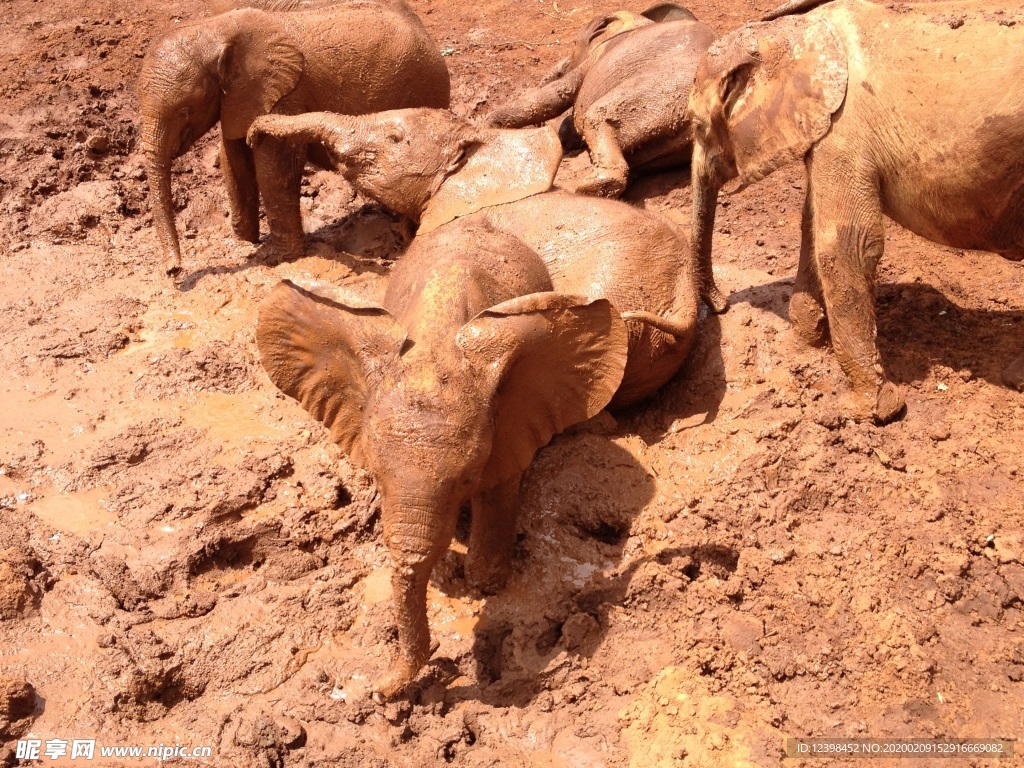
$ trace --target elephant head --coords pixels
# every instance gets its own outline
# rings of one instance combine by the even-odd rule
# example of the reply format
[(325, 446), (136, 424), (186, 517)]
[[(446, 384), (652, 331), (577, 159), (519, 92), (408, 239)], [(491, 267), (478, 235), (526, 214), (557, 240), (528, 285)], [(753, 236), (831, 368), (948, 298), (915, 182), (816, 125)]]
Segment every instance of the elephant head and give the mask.
[(249, 132), (250, 145), (256, 146), (267, 136), (298, 144), (321, 142), (348, 181), (361, 192), (394, 211), (420, 222), (419, 233), (426, 233), (453, 219), (493, 205), (512, 202), (550, 189), (563, 153), (556, 133), (548, 128), (507, 130), (476, 127), (445, 110), (421, 108), (389, 111), (366, 116), (345, 116), (329, 113), (310, 113), (294, 116), (269, 115), (256, 119)]
[(720, 39), (710, 47), (699, 64), (689, 102), (694, 128), (693, 175), (693, 234), (691, 246), (703, 298), (714, 311), (723, 312), (727, 303), (714, 282), (711, 259), (712, 237), (718, 193), (725, 183), (738, 178), (734, 192), (762, 179), (787, 162), (800, 159), (830, 130), (833, 115), (845, 101), (848, 76), (846, 50), (831, 24), (825, 20), (786, 17), (769, 23), (752, 23)]
[[(220, 119), (225, 144), (243, 139), (254, 117), (268, 112), (297, 85), (304, 65), (302, 53), (272, 16), (249, 9), (229, 12), (173, 30), (155, 42), (144, 60), (139, 83), (142, 146), (146, 157), (155, 229), (169, 272), (176, 271), (180, 263), (180, 247), (175, 223), (171, 189), (171, 168), (173, 160), (185, 152)], [(250, 210), (241, 212), (251, 239), (258, 235), (258, 198), (249, 194)]]
[[(357, 462), (374, 473), (381, 493), (383, 530), (392, 563), (399, 636), (399, 662), (376, 689), (388, 697), (413, 677), (430, 655), (425, 593), (431, 568), (450, 543), (461, 505), (475, 495), (517, 479), (539, 448), (565, 427), (593, 416), (609, 402), (623, 375), (628, 343), (625, 327), (610, 302), (549, 292), (533, 293), (506, 301), (446, 327), (456, 332), (436, 335), (442, 320), (404, 324), (387, 310), (341, 290), (318, 287), (314, 292), (284, 281), (272, 291), (260, 310), (256, 336), (262, 362), (272, 381), (327, 427), (333, 439)], [(431, 294), (431, 287), (414, 281), (415, 294)]]

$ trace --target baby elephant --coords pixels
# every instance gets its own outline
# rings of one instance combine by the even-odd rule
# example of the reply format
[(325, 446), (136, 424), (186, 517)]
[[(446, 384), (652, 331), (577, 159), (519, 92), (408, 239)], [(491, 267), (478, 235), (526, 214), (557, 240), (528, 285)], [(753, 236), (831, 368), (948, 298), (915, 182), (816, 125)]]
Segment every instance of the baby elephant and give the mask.
[(472, 520), (466, 568), (468, 580), (485, 591), (499, 588), (506, 578), (515, 539), (521, 476), (538, 449), (564, 428), (595, 415), (608, 403), (622, 379), (627, 353), (627, 330), (610, 302), (555, 292), (545, 262), (519, 240), (483, 223), (464, 223), (417, 238), (395, 267), (381, 307), (336, 289), (306, 290), (286, 281), (275, 289), (261, 307), (256, 335), (262, 361), (272, 381), (328, 427), (335, 440), (375, 475), (382, 495), (382, 520), (391, 559), (399, 632), (398, 665), (374, 686), (378, 696), (387, 697), (401, 689), (431, 656), (425, 592), (432, 568), (451, 542), (462, 503), (471, 500)]
[(299, 203), (299, 187), (306, 153), (270, 142), (254, 154), (245, 143), (246, 131), (257, 116), (273, 112), (287, 114), (323, 109), (355, 114), (415, 106), (448, 107), (450, 87), (447, 67), (422, 23), (404, 3), (365, 0), (290, 12), (273, 12), (247, 7), (177, 27), (153, 43), (140, 74), (141, 142), (147, 164), (154, 224), (168, 273), (179, 271), (181, 257), (171, 190), (172, 160), (183, 154), (219, 121), (222, 135), (221, 167), (228, 193), (233, 229), (240, 238), (255, 243), (259, 238), (259, 197), (262, 193), (275, 248), (288, 258), (303, 255), (303, 239)]
[(585, 140), (593, 166), (587, 178), (575, 189), (578, 193), (617, 197), (626, 189), (628, 171), (651, 171), (689, 163), (692, 143), (687, 100), (699, 58), (716, 38), (714, 31), (680, 6), (665, 2), (639, 14), (623, 11), (596, 17), (579, 32), (573, 54), (561, 61), (537, 88), (488, 115), (489, 124), (498, 127), (520, 127), (542, 123), (572, 108), (571, 118), (563, 123), (564, 142), (569, 143), (573, 133)]
[[(735, 180), (733, 190), (755, 183), (790, 161), (803, 159), (807, 172), (800, 261), (789, 310), (796, 331), (812, 344), (829, 340), (853, 387), (847, 409), (852, 417), (888, 421), (904, 410), (904, 393), (884, 375), (876, 343), (875, 277), (885, 244), (884, 216), (926, 238), (952, 247), (987, 250), (1017, 261), (1024, 256), (1024, 24), (989, 2), (885, 4), (856, 0), (795, 0), (768, 15), (769, 21), (749, 24), (716, 42), (701, 61), (689, 102), (695, 122), (692, 246), (705, 300), (718, 312), (727, 306), (713, 279), (711, 254), (717, 196), (724, 185)], [(1017, 361), (1005, 372), (1009, 384), (1024, 388), (1024, 363)]]
[[(461, 500), (474, 499), (469, 566), (473, 580), (487, 589), (498, 589), (507, 574), (507, 551), (514, 537), (520, 475), (534, 454), (554, 433), (608, 405), (625, 406), (653, 393), (680, 368), (696, 334), (698, 296), (686, 257), (687, 243), (664, 218), (619, 202), (548, 191), (562, 154), (557, 135), (549, 128), (517, 130), (478, 129), (444, 110), (416, 109), (353, 118), (326, 113), (258, 118), (248, 136), (255, 145), (269, 135), (289, 142), (322, 144), (357, 191), (419, 222), (419, 233), (395, 269), (382, 309), (339, 298), (332, 303), (292, 288), (278, 288), (264, 310), (257, 334), (264, 363), (274, 382), (330, 427), (336, 441), (376, 472), (382, 493), (387, 541), (393, 559), (400, 642), (399, 665), (377, 688), (382, 695), (391, 695), (414, 676), (429, 655), (424, 592), (431, 567), (448, 545)], [(337, 330), (342, 310), (346, 329), (355, 322), (374, 331)], [(343, 344), (356, 352), (333, 352)]]

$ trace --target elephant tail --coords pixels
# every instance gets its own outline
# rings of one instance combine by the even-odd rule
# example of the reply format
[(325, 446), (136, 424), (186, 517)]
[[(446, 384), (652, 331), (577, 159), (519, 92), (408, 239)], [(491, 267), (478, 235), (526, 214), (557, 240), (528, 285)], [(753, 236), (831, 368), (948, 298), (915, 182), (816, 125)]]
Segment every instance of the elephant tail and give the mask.
[(785, 16), (801, 14), (814, 9), (832, 0), (790, 0), (761, 17), (760, 21), (770, 21)]

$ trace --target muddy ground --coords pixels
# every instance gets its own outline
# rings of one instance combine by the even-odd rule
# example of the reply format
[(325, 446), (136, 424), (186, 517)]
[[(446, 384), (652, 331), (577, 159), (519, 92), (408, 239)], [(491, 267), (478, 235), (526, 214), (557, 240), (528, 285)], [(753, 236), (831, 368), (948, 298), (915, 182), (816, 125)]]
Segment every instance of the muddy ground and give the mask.
[[(459, 541), (436, 572), (430, 593), (431, 626), (440, 648), (405, 698), (381, 707), (367, 700), (368, 684), (387, 667), (393, 635), (377, 496), (371, 479), (355, 470), (295, 403), (278, 394), (259, 367), (252, 333), (259, 299), (283, 276), (380, 282), (403, 243), (400, 226), (324, 172), (309, 172), (303, 195), (309, 257), (269, 267), (263, 250), (232, 238), (216, 158), (216, 130), (177, 164), (174, 183), (186, 263), (177, 286), (162, 274), (152, 234), (137, 134), (136, 76), (148, 42), (158, 30), (207, 12), (198, 1), (8, 0), (0, 24), (0, 48), (8, 53), (0, 86), (0, 737), (0, 764), (15, 764), (12, 739), (95, 738), (101, 744), (211, 745), (214, 766), (767, 766), (780, 765), (784, 736), (1015, 737), (1021, 733), (1024, 667), (1024, 475), (1024, 395), (1003, 386), (1002, 368), (1024, 349), (1024, 267), (991, 255), (940, 248), (890, 225), (878, 289), (881, 355), (892, 378), (907, 388), (906, 418), (884, 427), (845, 422), (838, 408), (845, 382), (833, 355), (798, 344), (786, 318), (798, 247), (804, 169), (792, 165), (729, 201), (716, 224), (717, 275), (732, 295), (728, 314), (703, 319), (700, 341), (684, 371), (642, 408), (594, 419), (553, 440), (529, 470), (514, 580), (504, 592), (486, 600), (466, 589)], [(564, 52), (573, 32), (595, 12), (619, 7), (606, 0), (413, 0), (451, 65), (457, 112), (476, 116), (537, 80)], [(644, 180), (628, 194), (633, 203), (689, 220), (687, 173)], [(691, 9), (721, 33), (770, 8), (774, 0), (717, 4), (696, 0)], [(568, 158), (560, 178), (569, 188), (588, 160)]]

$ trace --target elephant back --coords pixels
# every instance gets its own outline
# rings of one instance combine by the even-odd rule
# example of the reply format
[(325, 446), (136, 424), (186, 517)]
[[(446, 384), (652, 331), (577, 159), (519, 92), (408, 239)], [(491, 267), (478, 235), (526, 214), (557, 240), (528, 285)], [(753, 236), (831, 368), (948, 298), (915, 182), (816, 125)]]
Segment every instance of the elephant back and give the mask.
[(438, 47), (418, 18), (403, 2), (378, 3), (362, 1), (311, 10), (282, 13), (277, 16), (298, 40), (302, 40), (306, 63), (302, 94), (296, 94), (296, 107), (287, 111), (328, 111), (343, 114), (364, 114), (395, 109), (419, 107), (448, 108), (450, 104), (450, 79), (447, 67)]
[[(700, 57), (716, 38), (714, 31), (707, 25), (698, 21), (676, 20), (639, 27), (608, 42), (608, 51), (588, 71), (575, 102), (577, 121), (597, 101), (617, 88), (628, 86), (629, 81), (636, 80), (632, 87), (656, 90), (646, 95), (649, 102), (658, 103), (664, 99), (679, 99), (679, 92), (688, 93)], [(685, 94), (681, 101), (685, 104)]]

